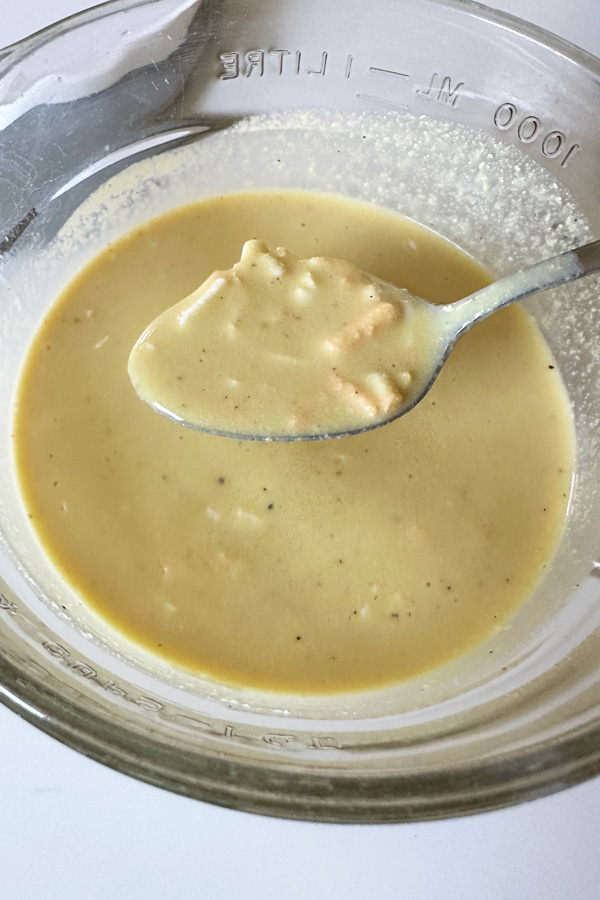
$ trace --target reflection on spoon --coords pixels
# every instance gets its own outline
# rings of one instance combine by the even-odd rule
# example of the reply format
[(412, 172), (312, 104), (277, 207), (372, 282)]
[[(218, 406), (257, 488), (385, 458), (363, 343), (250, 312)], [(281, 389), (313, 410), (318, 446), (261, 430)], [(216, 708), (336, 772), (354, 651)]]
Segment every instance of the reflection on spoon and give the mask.
[(515, 301), (600, 270), (600, 240), (552, 258), (507, 277), (454, 304), (435, 305), (365, 273), (346, 261), (316, 257), (304, 260), (281, 248), (271, 252), (262, 241), (250, 240), (244, 246), (241, 259), (231, 270), (213, 273), (197, 291), (160, 315), (144, 332), (130, 354), (128, 369), (131, 382), (142, 400), (177, 423), (203, 431), (243, 439), (271, 441), (311, 440), (351, 435), (384, 425), (409, 411), (429, 390), (457, 339), (475, 323)]

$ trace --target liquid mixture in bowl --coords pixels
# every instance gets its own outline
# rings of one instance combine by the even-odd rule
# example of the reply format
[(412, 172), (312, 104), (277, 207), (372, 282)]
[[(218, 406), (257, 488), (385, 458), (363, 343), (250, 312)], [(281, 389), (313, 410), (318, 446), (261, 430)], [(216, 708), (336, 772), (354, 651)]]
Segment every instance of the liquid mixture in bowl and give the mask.
[(188, 206), (154, 220), (108, 248), (59, 297), (39, 329), (23, 369), (14, 422), (15, 459), (23, 501), (37, 537), (62, 576), (94, 610), (133, 641), (177, 665), (226, 683), (295, 693), (331, 693), (375, 688), (415, 676), (466, 652), (500, 626), (533, 591), (561, 536), (572, 478), (574, 441), (570, 412), (561, 378), (535, 324), (521, 308), (510, 308), (475, 327), (459, 342), (431, 393), (407, 416), (377, 431), (339, 440), (291, 444), (250, 443), (188, 431), (156, 414), (137, 397), (126, 372), (129, 353), (148, 322), (193, 291), (216, 269), (231, 268), (247, 239), (256, 237), (304, 257), (327, 256), (348, 260), (365, 271), (432, 301), (450, 302), (482, 288), (490, 276), (468, 256), (429, 231), (386, 210), (325, 194), (280, 191), (230, 194)]

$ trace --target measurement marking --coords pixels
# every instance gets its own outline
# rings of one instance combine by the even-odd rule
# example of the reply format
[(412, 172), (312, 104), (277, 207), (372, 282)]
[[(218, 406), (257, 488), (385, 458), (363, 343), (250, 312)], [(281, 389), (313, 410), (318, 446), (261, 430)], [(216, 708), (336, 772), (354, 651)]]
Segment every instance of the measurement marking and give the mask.
[[(521, 143), (533, 143), (542, 133), (541, 146), (541, 152), (547, 159), (554, 159), (561, 156), (567, 143), (567, 137), (564, 132), (557, 130), (552, 130), (543, 135), (544, 126), (539, 117), (532, 115), (525, 115), (519, 122), (517, 129), (517, 137)], [(510, 102), (504, 102), (498, 106), (495, 111), (493, 121), (497, 128), (503, 131), (509, 130), (521, 114), (515, 105)], [(569, 161), (580, 149), (580, 145), (574, 142), (564, 154), (560, 163), (560, 167), (565, 167)], [(447, 91), (449, 97), (456, 93), (462, 84), (457, 86), (454, 92)]]
[(310, 69), (306, 71), (308, 75), (324, 76), (326, 71), (328, 56), (328, 52), (322, 52), (321, 57), (321, 61), (319, 70), (314, 70)]
[(0, 610), (5, 611), (11, 616), (17, 614), (17, 606), (11, 601), (2, 593), (0, 593)]
[(571, 147), (564, 158), (561, 163), (561, 167), (565, 167), (570, 157), (580, 150), (580, 145), (575, 143)]
[(417, 89), (416, 93), (431, 100), (435, 100), (446, 103), (452, 107), (456, 106), (460, 98), (460, 90), (466, 85), (461, 81), (453, 88), (450, 76), (442, 76), (434, 72), (426, 90), (421, 89)]
[(399, 109), (409, 109), (408, 104), (397, 103), (397, 102), (384, 98), (379, 97), (372, 95), (361, 93), (357, 93), (356, 97), (361, 100), (365, 100), (380, 103)]
[(278, 62), (278, 67), (277, 74), (282, 76), (283, 72), (283, 58), (290, 55), (290, 51), (285, 49), (272, 49), (268, 51), (270, 57), (271, 56), (277, 58)]
[(383, 68), (370, 66), (369, 71), (390, 75), (406, 79), (410, 77), (409, 74)]

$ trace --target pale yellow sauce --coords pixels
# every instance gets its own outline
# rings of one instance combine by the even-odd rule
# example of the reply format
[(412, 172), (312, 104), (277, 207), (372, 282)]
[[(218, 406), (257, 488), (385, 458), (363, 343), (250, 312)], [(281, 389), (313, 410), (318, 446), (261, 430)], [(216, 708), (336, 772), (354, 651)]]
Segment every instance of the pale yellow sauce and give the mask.
[(441, 336), (430, 306), (403, 289), (372, 277), (348, 261), (321, 257), (304, 260), (283, 247), (272, 250), (256, 239), (245, 242), (240, 261), (228, 270), (214, 272), (193, 294), (162, 313), (148, 326), (133, 349), (128, 362), (129, 376), (139, 396), (160, 412), (203, 429), (235, 435), (294, 436), (355, 431), (388, 420), (410, 406), (428, 384), (439, 354)]
[(126, 373), (129, 351), (148, 322), (200, 285), (213, 270), (232, 267), (247, 237), (259, 235), (271, 246), (285, 246), (304, 258), (319, 255), (347, 259), (366, 271), (433, 301), (451, 302), (482, 287), (488, 278), (475, 262), (432, 234), (392, 214), (343, 199), (291, 192), (230, 195), (186, 208), (151, 223), (105, 251), (59, 297), (37, 334), (22, 374), (14, 424), (17, 473), (26, 509), (41, 543), (64, 577), (94, 609), (130, 638), (175, 663), (229, 683), (298, 692), (335, 692), (376, 687), (413, 676), (467, 651), (502, 624), (531, 592), (560, 537), (572, 473), (574, 435), (560, 377), (534, 324), (520, 308), (510, 308), (477, 326), (459, 342), (430, 394), (408, 415), (377, 431), (340, 440), (291, 444), (240, 442), (183, 429), (156, 414), (136, 394)]

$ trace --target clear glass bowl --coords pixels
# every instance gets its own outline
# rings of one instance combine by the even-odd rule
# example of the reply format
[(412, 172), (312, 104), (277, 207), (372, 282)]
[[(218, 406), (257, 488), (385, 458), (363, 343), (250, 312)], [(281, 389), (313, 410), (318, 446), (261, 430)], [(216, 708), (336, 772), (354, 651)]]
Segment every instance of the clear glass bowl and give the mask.
[[(562, 296), (561, 303), (531, 305), (562, 366), (576, 416), (579, 464), (567, 531), (546, 579), (512, 623), (467, 657), (416, 682), (369, 694), (315, 699), (240, 692), (174, 671), (109, 632), (58, 579), (31, 537), (12, 477), (9, 437), (12, 396), (24, 350), (52, 297), (106, 238), (106, 231), (94, 228), (68, 251), (55, 252), (61, 228), (91, 193), (129, 165), (218, 130), (250, 114), (313, 108), (354, 113), (367, 109), (394, 109), (474, 128), (536, 161), (567, 189), (589, 222), (588, 234), (600, 235), (600, 63), (576, 48), (519, 21), (475, 4), (436, 0), (346, 0), (249, 3), (242, 0), (116, 0), (58, 24), (0, 53), (0, 415), (3, 425), (0, 440), (0, 698), (16, 712), (65, 743), (106, 764), (155, 785), (215, 803), (264, 814), (336, 822), (392, 822), (451, 816), (504, 806), (554, 791), (600, 772), (600, 608), (598, 426), (600, 419), (600, 339), (597, 326), (597, 289)], [(145, 216), (144, 182), (137, 179), (128, 196), (136, 215)], [(539, 215), (540, 198), (519, 197), (517, 216)], [(440, 184), (455, 164), (441, 156), (432, 179)], [(505, 266), (526, 261), (518, 246)], [(110, 219), (111, 190), (107, 190), (104, 219)]]

